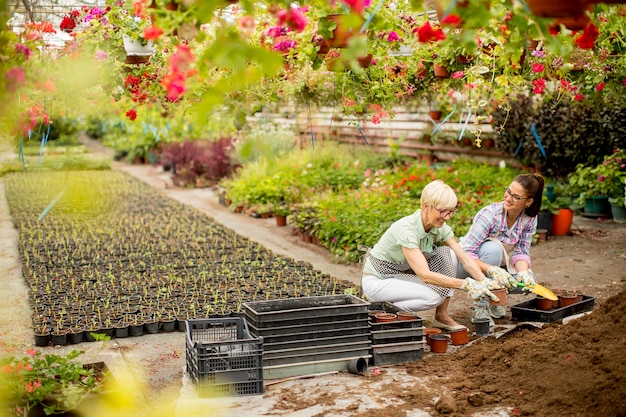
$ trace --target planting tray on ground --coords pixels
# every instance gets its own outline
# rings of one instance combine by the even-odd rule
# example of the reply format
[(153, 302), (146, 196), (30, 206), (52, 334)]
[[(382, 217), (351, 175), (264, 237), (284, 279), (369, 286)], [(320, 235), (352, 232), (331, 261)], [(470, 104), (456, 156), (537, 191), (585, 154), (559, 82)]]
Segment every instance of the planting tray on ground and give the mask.
[(423, 357), (424, 347), (425, 341), (419, 342), (412, 342), (396, 343), (376, 345), (372, 345), (372, 356), (369, 362), (374, 366), (396, 365), (403, 363), (422, 359)]
[(376, 331), (372, 331), (371, 334), (372, 344), (375, 345), (391, 343), (410, 342), (419, 342), (423, 340), (424, 332), (424, 327), (416, 327), (414, 328), (405, 328)]
[(293, 298), (243, 303), (244, 312), (248, 320), (258, 328), (265, 327), (270, 323), (279, 323), (283, 326), (294, 324), (307, 324), (318, 323), (322, 321), (344, 321), (350, 318), (357, 319), (361, 316), (367, 318), (367, 309), (370, 303), (351, 295), (341, 295)]
[(268, 352), (264, 352), (263, 359), (263, 367), (298, 363), (319, 362), (323, 362), (331, 360), (339, 360), (351, 357), (365, 357), (370, 355), (371, 343), (360, 343), (358, 344), (341, 344), (318, 347), (300, 350), (301, 349), (295, 349), (280, 351)]
[(592, 310), (594, 305), (594, 297), (582, 295), (582, 301), (580, 301), (565, 307), (553, 308), (549, 310), (542, 310), (537, 307), (537, 299), (535, 298), (526, 302), (511, 306), (512, 318), (519, 321), (528, 321), (551, 322), (579, 313)]

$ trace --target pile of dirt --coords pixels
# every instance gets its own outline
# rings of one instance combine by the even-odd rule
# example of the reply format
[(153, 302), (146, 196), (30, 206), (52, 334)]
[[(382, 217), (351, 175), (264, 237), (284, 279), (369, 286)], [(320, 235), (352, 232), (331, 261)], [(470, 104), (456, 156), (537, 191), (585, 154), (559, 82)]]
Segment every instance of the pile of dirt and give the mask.
[(607, 300), (591, 314), (564, 324), (551, 324), (541, 329), (522, 327), (498, 339), (492, 338), (483, 339), (453, 355), (438, 356), (433, 354), (423, 361), (411, 364), (408, 371), (413, 374), (432, 375), (442, 384), (452, 392), (457, 406), (457, 415), (466, 415), (478, 411), (470, 402), (513, 407), (515, 415), (550, 416), (626, 416), (626, 400), (623, 389), (626, 378), (626, 361), (623, 352), (625, 342), (626, 322), (623, 316), (626, 309), (626, 292), (621, 292)]

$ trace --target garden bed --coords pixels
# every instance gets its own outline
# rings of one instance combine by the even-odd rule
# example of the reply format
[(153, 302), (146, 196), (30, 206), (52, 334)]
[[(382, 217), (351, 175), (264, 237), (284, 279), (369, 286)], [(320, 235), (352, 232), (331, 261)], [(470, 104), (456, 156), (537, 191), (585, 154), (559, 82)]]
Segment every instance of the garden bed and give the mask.
[(214, 223), (202, 213), (163, 196), (154, 189), (123, 173), (87, 171), (12, 175), (6, 178), (7, 198), (13, 219), (19, 233), (19, 247), (24, 276), (29, 287), (34, 329), (48, 333), (103, 332), (114, 335), (113, 329), (134, 325), (147, 325), (175, 320), (181, 321), (194, 318), (207, 318), (238, 313), (243, 302), (294, 297), (341, 294), (353, 285), (317, 271), (309, 264), (273, 254), (262, 246)]

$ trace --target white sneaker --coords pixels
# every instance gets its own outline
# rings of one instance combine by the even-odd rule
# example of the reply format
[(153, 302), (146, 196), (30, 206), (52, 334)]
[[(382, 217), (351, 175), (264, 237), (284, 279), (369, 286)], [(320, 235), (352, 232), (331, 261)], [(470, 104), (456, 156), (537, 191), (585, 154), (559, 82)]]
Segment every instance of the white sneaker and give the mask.
[(506, 315), (506, 310), (504, 306), (500, 305), (496, 305), (494, 306), (490, 306), (490, 313), (491, 317), (496, 318), (504, 318)]

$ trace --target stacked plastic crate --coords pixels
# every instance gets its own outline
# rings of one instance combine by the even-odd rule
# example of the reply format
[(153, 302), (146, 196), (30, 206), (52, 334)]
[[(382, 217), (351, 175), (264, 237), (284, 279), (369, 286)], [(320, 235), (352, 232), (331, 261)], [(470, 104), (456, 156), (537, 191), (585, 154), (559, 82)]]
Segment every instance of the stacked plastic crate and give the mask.
[(370, 304), (370, 320), (369, 324), (370, 328), (372, 344), (372, 356), (370, 361), (371, 365), (376, 366), (394, 365), (412, 361), (423, 359), (425, 339), (423, 323), (423, 318), (417, 317), (412, 320), (399, 320), (379, 323), (375, 321), (373, 312), (378, 311), (397, 314), (400, 310), (391, 303), (380, 303), (376, 302)]
[(263, 394), (263, 375), (262, 368), (263, 340), (252, 336), (244, 319), (240, 317), (216, 319), (195, 319), (186, 321), (186, 370), (197, 389), (199, 396), (206, 397), (251, 395)]
[(325, 372), (346, 370), (351, 361), (371, 357), (370, 350), (371, 346), (368, 319), (368, 302), (351, 295), (335, 295), (331, 296), (305, 297), (243, 303), (244, 316), (253, 336), (264, 338), (263, 371), (265, 380), (315, 374)]

